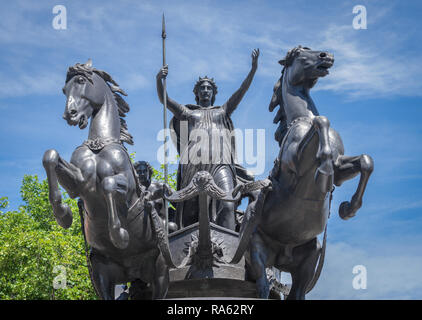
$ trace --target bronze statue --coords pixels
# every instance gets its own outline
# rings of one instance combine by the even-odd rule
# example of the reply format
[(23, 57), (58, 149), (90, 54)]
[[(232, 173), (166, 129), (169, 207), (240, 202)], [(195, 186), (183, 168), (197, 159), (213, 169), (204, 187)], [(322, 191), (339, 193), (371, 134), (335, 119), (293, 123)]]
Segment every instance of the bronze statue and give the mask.
[[(134, 163), (134, 167), (138, 175), (139, 181), (142, 187), (144, 187), (147, 192), (154, 193), (159, 192), (163, 190), (164, 184), (156, 181), (152, 181), (153, 170), (151, 166), (148, 162), (144, 161), (139, 161)], [(153, 201), (152, 210), (155, 210), (162, 220), (164, 227), (166, 222), (164, 208), (164, 201), (162, 197)], [(169, 217), (169, 233), (176, 231), (178, 229), (175, 222), (171, 221), (173, 217)], [(174, 215), (174, 210), (170, 210), (168, 214)]]
[[(178, 170), (177, 191), (173, 192), (166, 183), (152, 182), (152, 168), (145, 160), (132, 164), (124, 143), (134, 144), (124, 119), (130, 107), (121, 96), (126, 94), (107, 72), (93, 68), (91, 61), (69, 67), (63, 92), (67, 99), (63, 118), (71, 125), (84, 129), (90, 124), (88, 139), (74, 150), (70, 162), (66, 162), (55, 150), (45, 151), (43, 162), (49, 185), (49, 197), (57, 223), (64, 228), (71, 227), (72, 211), (62, 200), (59, 183), (73, 199), (78, 197), (85, 240), (92, 248), (88, 259), (92, 283), (101, 299), (114, 299), (114, 285), (131, 283), (130, 289), (118, 298), (152, 299), (223, 296), (268, 298), (270, 289), (266, 270), (273, 267), (292, 274), (292, 285), (287, 299), (303, 299), (316, 283), (322, 270), (326, 246), (327, 224), (334, 187), (360, 174), (359, 185), (351, 200), (341, 203), (338, 213), (343, 220), (353, 217), (361, 206), (363, 195), (374, 165), (370, 155), (345, 156), (341, 137), (330, 125), (330, 121), (319, 113), (309, 93), (319, 78), (327, 75), (334, 62), (333, 54), (299, 46), (289, 51), (284, 59), (279, 61), (283, 68), (269, 107), (271, 113), (279, 105), (274, 122), (279, 124), (274, 137), (281, 147), (268, 178), (258, 181), (237, 163), (233, 124), (231, 117), (250, 85), (257, 69), (259, 49), (252, 51), (252, 68), (239, 89), (221, 106), (214, 106), (217, 87), (213, 78), (199, 78), (194, 88), (196, 104), (181, 105), (168, 97), (165, 84), (168, 68), (165, 62), (155, 78), (159, 99), (173, 114), (171, 125), (180, 159)], [(244, 197), (249, 197), (249, 204), (243, 216), (240, 233), (235, 231), (235, 208)], [(177, 204), (176, 225), (167, 215), (167, 201)], [(287, 295), (288, 287), (280, 285), (279, 291)], [(316, 237), (324, 232), (322, 247)], [(163, 45), (166, 32), (163, 27)]]
[[(233, 132), (234, 128), (230, 116), (237, 107), (248, 89), (256, 72), (259, 53), (259, 49), (252, 51), (252, 68), (239, 89), (221, 106), (214, 106), (215, 97), (217, 93), (217, 87), (214, 80), (208, 77), (200, 78), (195, 85), (194, 90), (196, 104), (181, 105), (166, 95), (167, 108), (174, 114), (171, 125), (176, 135), (175, 143), (180, 156), (178, 170), (177, 189), (179, 190), (187, 186), (198, 171), (207, 171), (212, 175), (217, 185), (227, 192), (237, 185), (237, 179), (244, 182), (254, 180), (241, 166), (236, 163), (236, 153)], [(177, 211), (177, 222), (180, 227), (186, 226), (198, 221), (198, 198), (178, 204)], [(235, 226), (235, 202), (217, 201), (215, 222), (219, 225), (234, 230)], [(158, 73), (156, 78), (158, 95), (161, 102), (164, 103), (162, 80), (166, 78), (168, 73), (168, 67), (164, 66)], [(205, 139), (193, 139), (193, 132), (205, 132)], [(216, 143), (213, 136), (215, 133), (222, 134), (223, 144)], [(203, 158), (198, 162), (192, 161), (192, 154)], [(187, 141), (183, 141), (183, 130), (187, 131)], [(219, 156), (218, 161), (212, 160), (215, 155)]]
[[(151, 284), (153, 298), (164, 298), (168, 290), (169, 268), (172, 264), (168, 254), (169, 250), (167, 242), (160, 236), (163, 232), (161, 222), (153, 214), (150, 203), (145, 201), (146, 195), (139, 187), (136, 174), (127, 151), (123, 143), (134, 143), (123, 118), (129, 110), (129, 106), (120, 95), (126, 95), (108, 73), (93, 68), (90, 60), (84, 64), (76, 64), (68, 69), (65, 85), (63, 91), (67, 99), (63, 117), (69, 125), (78, 125), (80, 129), (86, 128), (91, 120), (88, 139), (73, 152), (70, 163), (66, 162), (54, 149), (45, 152), (43, 162), (47, 175), (49, 187), (49, 197), (57, 223), (65, 228), (71, 227), (72, 219), (72, 211), (62, 201), (58, 183), (65, 189), (71, 198), (79, 197), (83, 206), (84, 235), (91, 248), (89, 260), (92, 267), (92, 279), (94, 287), (102, 299), (114, 299), (115, 284), (125, 283), (138, 279)], [(163, 196), (163, 189), (153, 194), (148, 194), (148, 201)]]
[[(280, 106), (273, 122), (280, 123), (275, 135), (280, 147), (280, 151), (269, 177), (272, 189), (266, 188), (254, 194), (254, 200), (247, 208), (244, 219), (243, 231), (238, 250), (233, 262), (237, 262), (250, 239), (250, 245), (246, 257), (249, 267), (249, 278), (255, 280), (259, 298), (268, 298), (269, 289), (266, 268), (273, 266), (282, 271), (292, 273), (292, 286), (287, 299), (304, 299), (306, 293), (312, 289), (318, 279), (323, 264), (326, 242), (326, 228), (329, 215), (330, 197), (335, 185), (340, 186), (343, 182), (361, 174), (358, 187), (350, 202), (344, 202), (340, 205), (339, 212), (341, 219), (348, 219), (353, 217), (362, 204), (362, 198), (369, 178), (373, 170), (373, 161), (369, 155), (345, 156), (343, 144), (339, 134), (331, 127), (328, 118), (320, 116), (309, 93), (319, 78), (326, 76), (334, 62), (333, 54), (322, 51), (316, 51), (299, 46), (289, 51), (284, 59), (278, 62), (283, 66), (282, 76), (275, 86), (269, 109), (273, 111), (276, 106)], [(325, 230), (322, 248), (316, 237)]]

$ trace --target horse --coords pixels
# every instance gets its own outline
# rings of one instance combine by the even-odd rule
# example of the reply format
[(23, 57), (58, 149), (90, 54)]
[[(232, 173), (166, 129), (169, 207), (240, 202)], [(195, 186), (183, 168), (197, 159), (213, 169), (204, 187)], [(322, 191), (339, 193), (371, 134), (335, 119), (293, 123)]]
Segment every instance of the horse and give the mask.
[(158, 193), (154, 195), (143, 192), (139, 186), (139, 182), (129, 155), (123, 143), (133, 144), (132, 137), (123, 118), (129, 110), (129, 106), (121, 96), (126, 94), (107, 72), (92, 67), (92, 60), (84, 64), (78, 63), (68, 68), (63, 92), (67, 99), (63, 118), (72, 126), (78, 125), (80, 129), (86, 128), (90, 119), (89, 135), (87, 140), (73, 151), (70, 162), (66, 162), (55, 149), (46, 150), (43, 159), (43, 165), (46, 170), (49, 188), (49, 198), (57, 224), (68, 229), (72, 223), (72, 211), (62, 200), (58, 183), (64, 188), (71, 198), (79, 197), (84, 207), (83, 228), (85, 238), (91, 249), (89, 260), (92, 271), (91, 278), (95, 290), (102, 299), (113, 300), (115, 284), (126, 283), (139, 279), (151, 285), (153, 299), (165, 298), (169, 283), (168, 245), (159, 217), (151, 215), (151, 198), (163, 196)]
[[(315, 51), (305, 47), (298, 46), (290, 50), (284, 59), (279, 61), (283, 68), (281, 77), (276, 84), (269, 107), (271, 113), (276, 106), (280, 106), (273, 123), (280, 123), (274, 135), (279, 144), (280, 150), (268, 179), (271, 186), (253, 194), (252, 199), (246, 209), (239, 248), (249, 248), (245, 254), (248, 271), (248, 279), (256, 282), (257, 293), (260, 298), (269, 298), (269, 285), (266, 274), (266, 268), (274, 267), (281, 271), (290, 273), (292, 277), (292, 285), (287, 299), (305, 299), (305, 295), (313, 288), (321, 272), (325, 253), (327, 221), (329, 217), (331, 197), (334, 186), (339, 186), (345, 181), (351, 179), (360, 174), (359, 185), (351, 200), (342, 202), (339, 208), (340, 217), (346, 220), (354, 216), (362, 204), (362, 198), (369, 178), (374, 168), (373, 160), (369, 155), (349, 156), (344, 155), (344, 147), (340, 135), (331, 127), (328, 118), (320, 116), (309, 93), (319, 78), (327, 75), (334, 62), (333, 54), (322, 51)], [(325, 229), (322, 248), (317, 238)], [(238, 252), (233, 260), (237, 260), (242, 254)]]

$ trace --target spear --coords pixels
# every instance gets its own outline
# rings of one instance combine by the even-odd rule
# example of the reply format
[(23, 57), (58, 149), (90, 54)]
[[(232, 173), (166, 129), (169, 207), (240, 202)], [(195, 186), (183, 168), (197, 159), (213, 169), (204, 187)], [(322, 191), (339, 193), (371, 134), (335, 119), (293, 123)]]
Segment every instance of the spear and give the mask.
[[(163, 111), (164, 133), (164, 176), (165, 184), (168, 184), (168, 171), (167, 148), (167, 102), (166, 81), (166, 77), (163, 80)], [(165, 24), (165, 18), (163, 12), (162, 21), (162, 46), (163, 54), (162, 52), (163, 60), (163, 68), (166, 64), (166, 58), (165, 41), (166, 37)], [(164, 198), (165, 221), (166, 225), (166, 233), (168, 236), (168, 209), (167, 200)]]

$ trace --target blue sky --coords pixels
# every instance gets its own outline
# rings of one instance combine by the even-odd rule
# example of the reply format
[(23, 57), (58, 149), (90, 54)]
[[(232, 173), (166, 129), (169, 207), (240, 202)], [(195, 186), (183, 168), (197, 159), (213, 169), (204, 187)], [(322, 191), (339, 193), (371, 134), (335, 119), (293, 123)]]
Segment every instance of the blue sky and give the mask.
[[(319, 50), (328, 50), (335, 55), (335, 63), (329, 76), (319, 81), (311, 93), (319, 112), (329, 118), (332, 125), (341, 135), (348, 155), (370, 154), (375, 162), (375, 170), (368, 185), (363, 206), (354, 219), (344, 222), (338, 217), (337, 208), (341, 202), (350, 199), (358, 183), (357, 178), (336, 189), (328, 229), (328, 243), (326, 263), (320, 280), (309, 298), (318, 299), (422, 299), (422, 231), (421, 200), (422, 160), (422, 105), (421, 25), (419, 13), (422, 5), (416, 1), (326, 1), (322, 2), (294, 1), (40, 1), (3, 2), (0, 14), (0, 133), (1, 137), (0, 162), (0, 196), (8, 196), (13, 209), (21, 204), (19, 189), (23, 174), (36, 174), (45, 177), (41, 162), (45, 149), (54, 148), (68, 161), (72, 152), (87, 136), (87, 131), (68, 126), (61, 116), (64, 110), (65, 99), (61, 92), (67, 67), (92, 57), (94, 66), (110, 73), (128, 94), (127, 100), (132, 108), (126, 120), (136, 143), (128, 149), (137, 153), (137, 159), (144, 159), (157, 166), (156, 153), (161, 144), (156, 136), (162, 125), (162, 108), (156, 96), (155, 76), (161, 65), (161, 13), (165, 11), (167, 23), (167, 61), (169, 65), (168, 94), (179, 103), (194, 103), (193, 86), (198, 76), (214, 76), (219, 89), (216, 104), (222, 104), (240, 85), (250, 68), (250, 52), (259, 46), (261, 53), (257, 74), (249, 90), (233, 116), (235, 127), (243, 129), (266, 129), (265, 173), (257, 178), (266, 176), (279, 149), (272, 135), (276, 128), (267, 107), (281, 70), (277, 61), (283, 57), (288, 49), (299, 44)], [(52, 7), (58, 3), (67, 7), (67, 30), (54, 30)], [(365, 265), (368, 273), (367, 290), (353, 290), (354, 265)], [(367, 8), (367, 30), (355, 30), (352, 26), (354, 6), (361, 4)]]

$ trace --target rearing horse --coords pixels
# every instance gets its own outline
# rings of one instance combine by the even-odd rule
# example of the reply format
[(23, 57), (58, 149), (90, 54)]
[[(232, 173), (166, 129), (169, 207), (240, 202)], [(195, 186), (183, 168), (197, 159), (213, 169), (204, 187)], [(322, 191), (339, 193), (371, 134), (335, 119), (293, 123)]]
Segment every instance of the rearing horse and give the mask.
[[(320, 116), (309, 93), (319, 78), (326, 76), (334, 61), (332, 54), (299, 46), (289, 51), (285, 58), (278, 62), (284, 66), (282, 76), (275, 86), (269, 109), (273, 111), (276, 106), (280, 106), (273, 122), (280, 124), (274, 136), (280, 145), (280, 151), (269, 177), (272, 187), (254, 195), (254, 199), (247, 207), (237, 259), (241, 256), (241, 250), (251, 237), (249, 251), (246, 255), (249, 277), (256, 281), (259, 298), (268, 298), (269, 286), (265, 271), (267, 267), (275, 267), (282, 271), (292, 273), (292, 287), (287, 299), (304, 299), (306, 293), (312, 289), (318, 278), (321, 270), (325, 251), (326, 233), (322, 249), (317, 238), (326, 228), (329, 215), (330, 197), (334, 185), (339, 186), (345, 181), (351, 179), (360, 173), (360, 179), (358, 187), (350, 202), (344, 202), (340, 205), (339, 214), (342, 219), (353, 217), (362, 204), (362, 198), (370, 175), (373, 170), (373, 161), (368, 155), (352, 156), (345, 156), (343, 144), (339, 134), (330, 127), (330, 122), (326, 117)], [(319, 268), (315, 267), (319, 259)]]
[(114, 288), (116, 284), (129, 282), (138, 279), (151, 284), (154, 298), (164, 298), (168, 290), (169, 272), (164, 251), (169, 250), (158, 218), (152, 216), (144, 193), (140, 188), (132, 163), (123, 142), (133, 144), (132, 138), (127, 129), (126, 123), (123, 118), (129, 110), (129, 106), (119, 94), (126, 95), (108, 73), (93, 68), (91, 59), (85, 64), (76, 64), (68, 69), (65, 85), (63, 91), (67, 98), (66, 105), (63, 117), (69, 125), (78, 125), (80, 129), (86, 128), (91, 117), (88, 139), (73, 152), (70, 163), (64, 161), (54, 149), (45, 152), (43, 162), (47, 175), (49, 187), (49, 197), (56, 220), (61, 227), (68, 228), (72, 222), (72, 212), (66, 204), (62, 203), (61, 194), (58, 188), (58, 182), (66, 190), (71, 198), (80, 197), (85, 207), (84, 228), (86, 239), (91, 247), (90, 261), (92, 266), (92, 282), (101, 299), (114, 299)]

